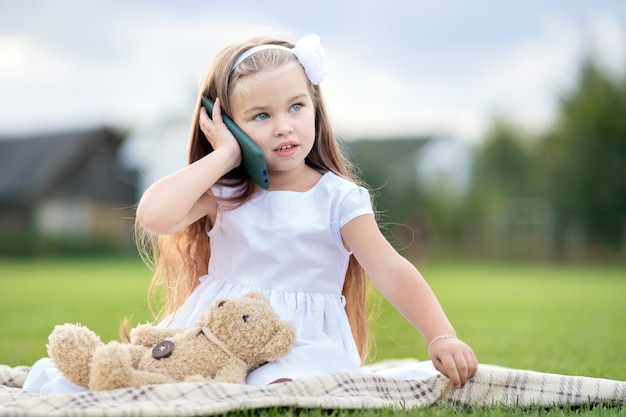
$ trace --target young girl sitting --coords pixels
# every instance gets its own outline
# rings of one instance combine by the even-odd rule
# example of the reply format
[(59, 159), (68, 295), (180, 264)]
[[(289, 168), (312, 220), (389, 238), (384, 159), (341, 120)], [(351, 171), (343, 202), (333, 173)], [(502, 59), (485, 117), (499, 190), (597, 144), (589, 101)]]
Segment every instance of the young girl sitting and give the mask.
[[(281, 318), (293, 322), (297, 331), (297, 344), (288, 356), (250, 372), (247, 382), (258, 386), (339, 371), (359, 371), (367, 355), (368, 335), (365, 301), (366, 274), (390, 302), (423, 334), (429, 345), (430, 371), (444, 373), (455, 387), (461, 387), (477, 372), (477, 361), (471, 348), (456, 337), (455, 331), (427, 283), (413, 265), (397, 253), (378, 229), (368, 191), (360, 185), (334, 136), (319, 85), (324, 75), (324, 52), (316, 35), (309, 35), (295, 45), (276, 39), (255, 39), (225, 48), (216, 56), (201, 85), (190, 134), (188, 166), (154, 183), (145, 192), (137, 208), (137, 222), (151, 236), (152, 248), (141, 248), (154, 257), (155, 271), (150, 293), (161, 285), (166, 299), (161, 326), (191, 326), (216, 298), (235, 297), (256, 289), (266, 295)], [(226, 113), (260, 146), (266, 160), (270, 188), (262, 189), (241, 168), (241, 147), (223, 122), (222, 112)], [(78, 390), (58, 373), (51, 373), (52, 363), (39, 361), (32, 369), (24, 390), (51, 393)], [(201, 96), (216, 100), (211, 119), (201, 104)]]
[[(366, 273), (384, 296), (422, 333), (428, 342), (430, 357), (435, 368), (450, 378), (454, 386), (461, 387), (476, 372), (477, 362), (473, 351), (459, 339), (430, 288), (415, 267), (395, 251), (380, 232), (373, 213), (369, 192), (358, 183), (334, 136), (319, 85), (324, 75), (324, 52), (316, 35), (309, 35), (295, 45), (276, 39), (256, 39), (224, 49), (217, 55), (201, 85), (189, 145), (189, 166), (154, 183), (144, 194), (137, 210), (137, 220), (148, 232), (159, 236), (153, 251), (157, 256), (153, 286), (161, 282), (166, 293), (166, 326), (187, 326), (216, 298), (237, 296), (254, 289), (264, 293), (282, 318), (293, 322), (299, 335), (294, 350), (286, 358), (260, 367), (249, 375), (248, 383), (260, 385), (279, 380), (302, 378), (335, 371), (359, 369), (366, 356), (368, 336), (365, 303)], [(251, 180), (241, 168), (241, 148), (223, 122), (222, 112), (226, 113), (260, 146), (266, 159), (270, 189), (264, 190)], [(200, 102), (202, 96), (217, 100), (210, 119)]]

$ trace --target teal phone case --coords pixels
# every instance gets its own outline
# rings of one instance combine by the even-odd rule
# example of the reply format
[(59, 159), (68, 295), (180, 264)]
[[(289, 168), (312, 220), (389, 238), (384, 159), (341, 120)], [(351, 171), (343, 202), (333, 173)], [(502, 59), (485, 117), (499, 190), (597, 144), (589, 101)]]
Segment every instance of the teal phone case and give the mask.
[[(242, 161), (241, 165), (248, 174), (253, 179), (264, 189), (269, 189), (269, 184), (266, 163), (262, 150), (228, 115), (222, 112), (222, 118), (224, 123), (239, 143), (242, 155)], [(203, 106), (205, 107), (210, 118), (212, 117), (214, 102), (210, 98), (202, 97), (201, 100)]]

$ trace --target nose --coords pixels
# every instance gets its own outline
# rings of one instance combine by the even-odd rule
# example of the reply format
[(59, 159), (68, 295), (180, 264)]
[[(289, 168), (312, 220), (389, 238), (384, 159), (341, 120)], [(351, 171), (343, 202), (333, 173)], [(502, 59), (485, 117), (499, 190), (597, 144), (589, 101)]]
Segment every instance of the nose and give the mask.
[(279, 116), (275, 118), (275, 125), (274, 132), (275, 136), (281, 136), (287, 135), (293, 132), (293, 127), (289, 120), (288, 116)]

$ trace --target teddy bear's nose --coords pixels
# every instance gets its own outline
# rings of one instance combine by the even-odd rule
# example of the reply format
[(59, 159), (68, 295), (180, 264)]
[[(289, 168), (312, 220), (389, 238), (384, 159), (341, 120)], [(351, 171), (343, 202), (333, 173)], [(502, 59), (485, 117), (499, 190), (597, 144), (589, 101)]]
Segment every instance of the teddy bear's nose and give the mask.
[(243, 315), (242, 318), (244, 322), (248, 322), (249, 319), (249, 315)]
[(222, 307), (226, 302), (224, 301), (222, 301), (218, 303), (218, 307)]

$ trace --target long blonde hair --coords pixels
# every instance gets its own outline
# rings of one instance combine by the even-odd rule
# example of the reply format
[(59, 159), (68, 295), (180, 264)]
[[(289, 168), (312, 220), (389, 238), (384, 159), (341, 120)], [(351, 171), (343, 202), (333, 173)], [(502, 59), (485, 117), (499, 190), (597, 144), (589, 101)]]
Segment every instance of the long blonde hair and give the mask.
[[(162, 307), (155, 316), (162, 317), (173, 312), (184, 303), (199, 283), (198, 277), (206, 274), (210, 255), (209, 237), (206, 232), (206, 224), (209, 220), (205, 217), (172, 235), (149, 236), (140, 227), (136, 227), (138, 248), (143, 258), (153, 267), (154, 272), (149, 292), (149, 299), (162, 298)], [(232, 64), (240, 54), (257, 45), (266, 44), (276, 44), (292, 48), (293, 44), (275, 39), (255, 38), (244, 43), (227, 47), (217, 54), (203, 80), (199, 92), (191, 128), (188, 151), (188, 164), (193, 163), (214, 150), (199, 127), (200, 96), (220, 97), (222, 111), (231, 115), (231, 98), (247, 83), (237, 83), (251, 74), (271, 70), (278, 70), (300, 64), (292, 53), (277, 49), (269, 49), (258, 52), (246, 59), (231, 72)], [(320, 89), (309, 82), (309, 89), (315, 108), (315, 126), (316, 136), (314, 145), (306, 160), (306, 164), (322, 172), (329, 171), (360, 184), (355, 168), (343, 153), (331, 127)], [(366, 359), (368, 351), (369, 333), (366, 309), (367, 283), (364, 270), (351, 255), (342, 292), (346, 300), (346, 311), (362, 361)], [(236, 168), (219, 181), (235, 187), (239, 190), (234, 199), (236, 203), (243, 204), (258, 188), (241, 168)]]

